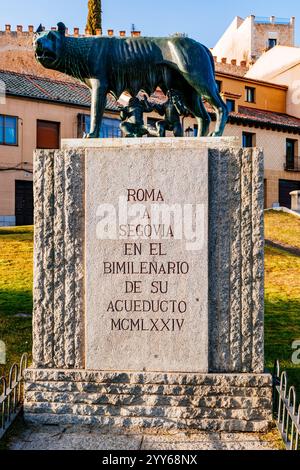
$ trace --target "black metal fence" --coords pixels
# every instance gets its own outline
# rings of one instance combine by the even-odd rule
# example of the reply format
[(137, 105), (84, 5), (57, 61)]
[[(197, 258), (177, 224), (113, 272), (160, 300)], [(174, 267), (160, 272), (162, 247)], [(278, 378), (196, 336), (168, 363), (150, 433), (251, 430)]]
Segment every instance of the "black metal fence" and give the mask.
[(276, 421), (278, 429), (288, 450), (300, 450), (300, 403), (297, 409), (297, 399), (295, 387), (293, 386), (288, 387), (287, 371), (280, 371), (280, 366), (279, 361), (276, 361), (274, 369), (273, 382), (273, 408), (274, 418)]
[(0, 439), (1, 439), (22, 409), (24, 393), (24, 371), (27, 367), (28, 361), (28, 356), (26, 353), (22, 355), (19, 366), (16, 362), (12, 366), (7, 380), (4, 376), (0, 378)]

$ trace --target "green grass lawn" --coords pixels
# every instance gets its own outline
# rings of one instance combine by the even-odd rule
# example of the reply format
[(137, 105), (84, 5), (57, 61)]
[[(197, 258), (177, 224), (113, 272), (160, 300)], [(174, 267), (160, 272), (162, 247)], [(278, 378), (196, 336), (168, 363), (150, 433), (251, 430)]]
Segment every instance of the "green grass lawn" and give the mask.
[[(6, 371), (13, 362), (19, 362), (22, 352), (31, 352), (32, 335), (31, 328), (32, 318), (21, 318), (15, 316), (19, 314), (32, 314), (32, 274), (33, 270), (32, 266), (33, 252), (33, 227), (18, 227), (16, 228), (0, 228), (0, 339), (6, 343), (7, 359)], [(0, 364), (0, 372), (3, 372), (4, 366)]]
[[(300, 340), (300, 257), (290, 254), (283, 250), (266, 247), (265, 252), (265, 343), (266, 366), (271, 369), (274, 358), (280, 359), (281, 367), (287, 370), (289, 383), (297, 386), (299, 399), (300, 396), (300, 365), (293, 364), (291, 360), (293, 352), (292, 344), (296, 339)], [(300, 218), (284, 213), (276, 211), (266, 211), (265, 216), (265, 237), (275, 242), (300, 248)]]
[(290, 214), (279, 211), (270, 210), (265, 212), (265, 238), (281, 244), (289, 245), (300, 249), (300, 216), (299, 218)]
[(295, 340), (300, 339), (300, 258), (287, 253), (282, 250), (266, 247), (265, 268), (266, 266), (265, 279), (265, 345), (266, 365), (271, 370), (275, 357), (280, 360), (281, 367), (288, 371), (289, 384), (296, 384), (300, 394), (300, 365), (293, 364), (291, 360), (293, 352), (292, 344)]
[[(266, 365), (271, 371), (275, 358), (280, 359), (281, 365), (288, 370), (289, 382), (295, 384), (300, 392), (300, 367), (291, 363), (293, 341), (300, 339), (300, 257), (292, 255), (282, 250), (266, 247), (265, 318), (265, 341)], [(32, 310), (32, 261), (33, 231), (32, 227), (20, 227), (12, 229), (0, 229), (0, 339), (6, 342), (8, 351), (7, 357), (8, 361), (7, 368), (15, 361), (19, 360), (22, 353), (26, 351), (31, 352), (31, 318), (17, 318), (15, 314), (24, 313), (30, 314)], [(300, 220), (290, 215), (274, 211), (266, 212), (265, 222), (266, 237), (275, 241), (295, 246), (300, 248)]]

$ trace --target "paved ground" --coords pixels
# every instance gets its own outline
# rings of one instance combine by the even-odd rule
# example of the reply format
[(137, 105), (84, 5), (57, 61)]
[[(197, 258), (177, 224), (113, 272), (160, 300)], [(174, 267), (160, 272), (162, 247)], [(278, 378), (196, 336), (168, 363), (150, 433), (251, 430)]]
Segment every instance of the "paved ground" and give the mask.
[(118, 432), (119, 433), (103, 432), (82, 428), (64, 428), (56, 426), (45, 426), (37, 428), (20, 426), (9, 438), (6, 446), (11, 450), (274, 450), (282, 448), (281, 439), (275, 430), (267, 435), (230, 433), (200, 433), (192, 434), (178, 433), (171, 435), (158, 435)]

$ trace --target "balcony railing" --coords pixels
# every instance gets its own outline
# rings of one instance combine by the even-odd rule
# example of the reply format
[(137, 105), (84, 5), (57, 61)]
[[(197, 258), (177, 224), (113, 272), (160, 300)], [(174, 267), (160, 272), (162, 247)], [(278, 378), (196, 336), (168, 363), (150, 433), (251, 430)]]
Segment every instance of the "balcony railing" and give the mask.
[(286, 161), (284, 165), (284, 170), (287, 171), (294, 171), (299, 172), (300, 170), (300, 158), (299, 156), (295, 156), (293, 160), (288, 160), (285, 156)]
[(258, 24), (270, 24), (287, 25), (291, 24), (291, 20), (290, 18), (286, 18), (268, 17), (255, 17), (254, 22)]

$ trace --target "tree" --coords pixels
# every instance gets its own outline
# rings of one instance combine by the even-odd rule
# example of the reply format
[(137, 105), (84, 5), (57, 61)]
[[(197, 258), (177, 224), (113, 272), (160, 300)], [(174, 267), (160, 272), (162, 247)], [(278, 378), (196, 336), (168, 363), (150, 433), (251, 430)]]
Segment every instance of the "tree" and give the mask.
[(86, 30), (92, 35), (96, 35), (96, 30), (98, 29), (102, 29), (102, 15), (101, 0), (89, 0), (88, 3), (88, 16)]

